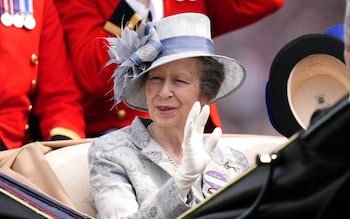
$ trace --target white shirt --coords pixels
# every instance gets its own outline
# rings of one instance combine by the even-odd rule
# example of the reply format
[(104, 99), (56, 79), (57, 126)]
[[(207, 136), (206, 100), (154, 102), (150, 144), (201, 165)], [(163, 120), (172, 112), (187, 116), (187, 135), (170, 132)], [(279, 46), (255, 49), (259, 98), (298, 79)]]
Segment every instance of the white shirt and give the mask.
[(164, 13), (163, 0), (150, 0), (150, 7), (146, 7), (141, 3), (135, 0), (126, 0), (126, 1), (133, 10), (140, 15), (143, 19), (147, 19), (148, 17), (148, 13), (151, 12), (152, 16), (152, 20), (153, 22), (158, 20), (164, 17)]

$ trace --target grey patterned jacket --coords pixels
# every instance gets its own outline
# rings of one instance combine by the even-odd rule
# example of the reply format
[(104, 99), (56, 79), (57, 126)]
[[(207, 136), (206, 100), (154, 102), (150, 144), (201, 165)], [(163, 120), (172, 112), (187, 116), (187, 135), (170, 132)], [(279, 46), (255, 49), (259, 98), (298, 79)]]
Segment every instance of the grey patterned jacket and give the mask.
[[(244, 154), (225, 145), (218, 145), (213, 155), (213, 160), (202, 175), (192, 187), (186, 201), (182, 200), (177, 189), (173, 176), (175, 172), (165, 153), (161, 149), (152, 139), (147, 129), (148, 124), (152, 122), (150, 120), (135, 118), (131, 126), (123, 128), (97, 138), (93, 140), (88, 152), (90, 172), (90, 180), (92, 196), (92, 201), (97, 210), (97, 218), (105, 219), (110, 218), (162, 218), (171, 219), (177, 217), (197, 204), (213, 192), (221, 187), (248, 168), (248, 163)], [(231, 163), (231, 168), (226, 164)]]

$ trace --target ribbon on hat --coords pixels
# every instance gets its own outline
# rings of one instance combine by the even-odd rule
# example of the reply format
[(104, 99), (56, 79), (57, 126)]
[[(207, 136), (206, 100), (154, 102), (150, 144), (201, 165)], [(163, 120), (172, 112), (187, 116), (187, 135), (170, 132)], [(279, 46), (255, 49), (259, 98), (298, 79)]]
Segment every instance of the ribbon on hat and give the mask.
[(148, 68), (162, 50), (162, 46), (155, 28), (152, 22), (148, 22), (147, 24), (142, 26), (137, 32), (126, 27), (124, 28), (120, 38), (119, 36), (107, 38), (109, 44), (109, 48), (108, 52), (111, 59), (105, 64), (108, 65), (115, 63), (119, 65), (114, 72), (112, 76), (114, 79), (114, 85), (113, 87), (115, 104), (114, 106), (121, 102), (124, 88), (128, 86), (130, 80), (138, 76), (142, 72)]

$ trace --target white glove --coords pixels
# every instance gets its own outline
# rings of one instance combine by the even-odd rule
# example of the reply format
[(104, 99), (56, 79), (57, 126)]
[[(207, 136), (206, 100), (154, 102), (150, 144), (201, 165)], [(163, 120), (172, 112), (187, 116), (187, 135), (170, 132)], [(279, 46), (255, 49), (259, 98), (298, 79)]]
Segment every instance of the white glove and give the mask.
[(203, 137), (205, 125), (209, 116), (210, 110), (208, 105), (204, 106), (200, 112), (200, 104), (197, 100), (193, 105), (187, 119), (184, 131), (184, 139), (182, 145), (183, 152), (183, 156), (181, 164), (174, 177), (175, 178), (175, 182), (180, 192), (181, 197), (185, 199), (191, 187), (196, 180), (203, 172), (211, 159), (211, 155), (215, 148), (219, 139), (220, 139), (222, 132), (220, 128), (215, 128), (215, 129), (210, 136), (205, 146), (203, 145), (204, 135)]

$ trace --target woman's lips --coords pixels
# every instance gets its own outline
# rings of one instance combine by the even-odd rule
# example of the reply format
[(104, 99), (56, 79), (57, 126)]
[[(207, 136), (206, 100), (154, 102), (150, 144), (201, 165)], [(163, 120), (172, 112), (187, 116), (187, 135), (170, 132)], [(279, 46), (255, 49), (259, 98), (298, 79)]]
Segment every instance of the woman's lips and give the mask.
[(175, 108), (176, 107), (166, 106), (157, 106), (158, 111), (163, 114), (166, 114), (172, 112)]

